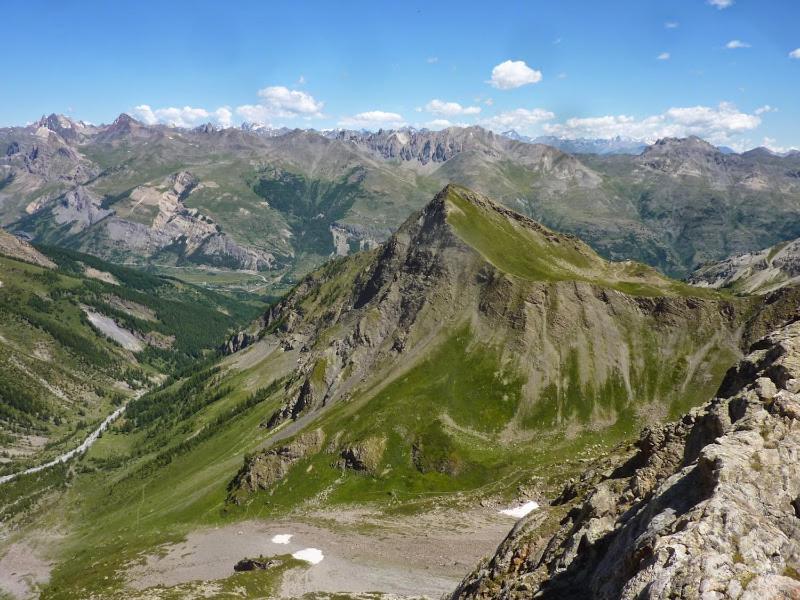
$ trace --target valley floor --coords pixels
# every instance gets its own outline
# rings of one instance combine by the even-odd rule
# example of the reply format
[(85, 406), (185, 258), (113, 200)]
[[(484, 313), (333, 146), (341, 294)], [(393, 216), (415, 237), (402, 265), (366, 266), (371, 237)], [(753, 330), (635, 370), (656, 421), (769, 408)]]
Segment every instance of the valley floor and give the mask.
[[(442, 508), (416, 515), (389, 515), (364, 509), (326, 510), (274, 520), (252, 520), (193, 531), (181, 542), (166, 544), (130, 563), (127, 568), (125, 598), (227, 596), (226, 591), (238, 589), (237, 583), (253, 577), (252, 573), (235, 574), (233, 566), (244, 557), (282, 557), (307, 548), (318, 548), (325, 558), (317, 564), (296, 561), (282, 575), (276, 597), (293, 598), (331, 594), (359, 595), (374, 592), (389, 593), (393, 596), (437, 598), (453, 590), (471, 566), (492, 553), (516, 520), (500, 513), (497, 506), (477, 506), (469, 509)], [(0, 562), (0, 597), (4, 592), (14, 598), (28, 598), (38, 583), (46, 582), (50, 564), (26, 545), (15, 544)], [(292, 534), (288, 543), (278, 543), (272, 539), (280, 534)]]

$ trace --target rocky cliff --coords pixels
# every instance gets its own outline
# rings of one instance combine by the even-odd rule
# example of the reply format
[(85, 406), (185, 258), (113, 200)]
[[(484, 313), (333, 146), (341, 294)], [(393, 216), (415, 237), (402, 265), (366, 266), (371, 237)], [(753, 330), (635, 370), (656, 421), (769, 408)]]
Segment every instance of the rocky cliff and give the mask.
[[(108, 205), (103, 198), (84, 186), (79, 186), (67, 192), (53, 204), (36, 209), (18, 225), (20, 229), (36, 232), (40, 241), (57, 244), (61, 243), (91, 252), (103, 258), (118, 260), (122, 258), (134, 263), (143, 263), (160, 257), (162, 261), (203, 264), (256, 271), (268, 269), (274, 262), (274, 257), (265, 251), (240, 245), (227, 235), (213, 219), (196, 209), (186, 206), (186, 200), (199, 183), (189, 171), (180, 171), (167, 177), (157, 186), (138, 186), (129, 192), (129, 203)], [(49, 229), (48, 223), (56, 223), (60, 228), (54, 231)]]
[(598, 464), (579, 481), (570, 483), (550, 510), (557, 512), (560, 506), (570, 506), (554, 536), (541, 535), (542, 514), (524, 519), (515, 527), (493, 557), (465, 579), (452, 598), (596, 598), (600, 599), (733, 598), (800, 598), (800, 428), (800, 321), (794, 321), (753, 344), (748, 355), (727, 374), (715, 398), (669, 425), (645, 430), (628, 456)]

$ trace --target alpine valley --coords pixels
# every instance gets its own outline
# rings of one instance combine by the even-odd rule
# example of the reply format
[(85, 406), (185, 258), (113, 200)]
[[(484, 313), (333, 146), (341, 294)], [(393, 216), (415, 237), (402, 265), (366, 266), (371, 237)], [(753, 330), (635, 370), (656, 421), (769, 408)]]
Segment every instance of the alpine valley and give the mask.
[(0, 130), (0, 435), (0, 594), (25, 598), (285, 598), (359, 600), (410, 598), (792, 598), (800, 596), (800, 439), (800, 345), (797, 241), (800, 237), (800, 157), (759, 149), (736, 155), (696, 138), (667, 138), (641, 148), (627, 140), (546, 140), (565, 149), (478, 127), (365, 131), (202, 127), (191, 129), (142, 124), (125, 114), (100, 127), (53, 114), (31, 125)]

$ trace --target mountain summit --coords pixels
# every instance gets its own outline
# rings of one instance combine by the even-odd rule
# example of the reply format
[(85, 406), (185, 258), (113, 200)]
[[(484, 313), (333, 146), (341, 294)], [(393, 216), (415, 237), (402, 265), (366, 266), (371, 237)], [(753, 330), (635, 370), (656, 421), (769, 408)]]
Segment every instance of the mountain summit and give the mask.
[[(648, 409), (667, 414), (694, 400), (681, 392), (691, 382), (710, 394), (709, 380), (695, 381), (699, 373), (669, 348), (681, 347), (714, 370), (737, 355), (737, 305), (668, 279), (641, 264), (607, 262), (574, 236), (560, 234), (469, 189), (449, 184), (377, 249), (337, 260), (307, 276), (250, 331), (237, 336), (230, 346), (274, 344), (295, 360), (271, 358), (260, 369), (279, 369), (275, 376), (286, 377), (279, 406), (262, 422), (265, 428), (276, 431), (275, 447), (248, 458), (229, 488), (231, 502), (246, 503), (286, 478), (290, 487), (310, 460), (321, 473), (327, 473), (321, 447), (340, 455), (344, 465), (372, 472), (371, 493), (417, 487), (422, 479), (435, 489), (467, 489), (512, 470), (532, 437), (546, 437), (556, 447), (569, 442), (565, 432), (600, 427), (620, 432), (634, 426)], [(484, 454), (471, 450), (475, 435), (481, 436)]]

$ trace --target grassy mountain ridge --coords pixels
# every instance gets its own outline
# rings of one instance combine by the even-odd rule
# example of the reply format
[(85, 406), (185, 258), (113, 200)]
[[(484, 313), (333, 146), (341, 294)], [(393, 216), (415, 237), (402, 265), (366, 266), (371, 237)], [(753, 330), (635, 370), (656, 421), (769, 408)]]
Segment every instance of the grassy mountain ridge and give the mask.
[[(331, 264), (301, 284), (266, 316), (263, 327), (306, 349), (298, 373), (286, 388), (287, 402), (269, 419), (269, 426), (312, 421), (330, 436), (340, 435), (339, 452), (349, 453), (345, 439), (356, 446), (362, 442), (346, 424), (357, 414), (370, 414), (364, 433), (375, 430), (371, 423), (385, 421), (388, 432), (400, 415), (430, 414), (425, 423), (457, 460), (460, 432), (493, 433), (499, 456), (505, 443), (534, 431), (547, 436), (600, 421), (625, 429), (638, 420), (637, 411), (649, 404), (661, 404), (665, 415), (689, 400), (679, 396), (704, 360), (703, 372), (718, 371), (736, 355), (736, 312), (747, 307), (722, 299), (671, 281), (643, 266), (607, 263), (574, 237), (557, 234), (464, 188), (449, 185), (422, 212), (408, 220), (379, 252)], [(396, 450), (406, 447), (387, 468), (391, 471), (425, 458), (413, 436), (424, 436), (418, 425), (404, 424), (405, 435), (386, 434), (382, 445)], [(401, 485), (390, 475), (385, 481), (376, 480), (377, 488)], [(417, 398), (405, 410), (397, 407), (401, 397)], [(461, 457), (461, 463), (481, 467), (480, 461)], [(688, 334), (685, 324), (696, 321), (698, 325)], [(655, 363), (662, 363), (662, 371), (649, 371)], [(468, 390), (480, 390), (473, 401)], [(413, 482), (413, 471), (402, 475)], [(518, 253), (503, 252), (512, 245)], [(449, 383), (440, 389), (438, 379)], [(325, 415), (314, 420), (316, 410)]]

